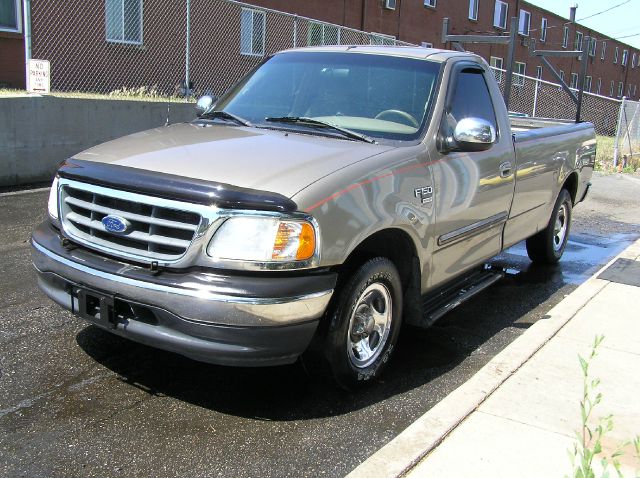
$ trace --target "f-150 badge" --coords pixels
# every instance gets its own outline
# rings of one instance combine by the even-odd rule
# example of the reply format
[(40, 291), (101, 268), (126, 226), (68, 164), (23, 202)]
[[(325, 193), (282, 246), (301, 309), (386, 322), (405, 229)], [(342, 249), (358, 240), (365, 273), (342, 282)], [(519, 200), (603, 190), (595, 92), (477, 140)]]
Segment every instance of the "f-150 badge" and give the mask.
[(433, 189), (430, 185), (426, 187), (417, 188), (414, 190), (414, 194), (417, 199), (420, 199), (422, 204), (431, 203), (433, 200)]

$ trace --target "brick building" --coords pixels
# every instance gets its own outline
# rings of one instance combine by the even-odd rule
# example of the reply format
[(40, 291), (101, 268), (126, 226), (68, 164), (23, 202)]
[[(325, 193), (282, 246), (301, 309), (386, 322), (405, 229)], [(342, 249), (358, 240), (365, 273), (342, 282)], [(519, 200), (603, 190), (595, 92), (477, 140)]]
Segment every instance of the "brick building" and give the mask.
[[(527, 43), (528, 39), (536, 39), (537, 49), (561, 50), (581, 49), (583, 38), (588, 36), (596, 40), (592, 42), (585, 86), (586, 91), (614, 98), (623, 96), (636, 100), (640, 97), (640, 53), (638, 49), (593, 30), (578, 24), (571, 24), (567, 19), (522, 0), (324, 0), (292, 2), (288, 0), (251, 0), (252, 4), (290, 12), (361, 30), (389, 35), (399, 40), (411, 43), (432, 45), (437, 48), (452, 47), (441, 43), (442, 24), (445, 17), (450, 18), (450, 34), (502, 34), (509, 29), (509, 19), (514, 16), (519, 18), (520, 41), (516, 49), (514, 68), (517, 72), (555, 82), (554, 77), (543, 66), (538, 59), (529, 57)], [(505, 45), (468, 44), (466, 48), (482, 56), (494, 66), (505, 67), (507, 49)], [(579, 69), (579, 61), (574, 58), (553, 58), (552, 63), (571, 86), (577, 88)]]
[[(605, 96), (638, 99), (640, 79), (640, 53), (637, 49), (521, 0), (248, 0), (251, 5), (273, 9), (377, 34), (376, 41), (393, 38), (410, 43), (441, 48), (442, 18), (449, 17), (452, 34), (502, 34), (508, 29), (509, 17), (516, 16), (519, 20), (520, 40), (516, 46), (515, 72), (555, 81), (536, 58), (529, 57), (527, 43), (534, 38), (539, 49), (568, 50), (579, 48), (586, 35), (596, 39), (590, 45), (586, 90)], [(162, 92), (171, 91), (184, 77), (185, 24), (185, 0), (30, 0), (33, 57), (51, 60), (53, 89), (106, 92), (128, 85), (157, 85)], [(198, 86), (209, 88), (218, 93), (268, 54), (288, 47), (324, 43), (362, 43), (370, 38), (357, 38), (357, 33), (307, 21), (297, 23), (295, 18), (257, 10), (227, 0), (191, 0), (191, 28), (190, 79)], [(24, 87), (24, 48), (22, 0), (0, 0), (0, 86)], [(494, 67), (505, 67), (507, 46), (475, 44), (465, 46), (488, 60)], [(551, 61), (571, 85), (577, 88), (579, 63), (575, 58), (555, 58)], [(297, 28), (292, 41), (291, 34), (294, 22)]]

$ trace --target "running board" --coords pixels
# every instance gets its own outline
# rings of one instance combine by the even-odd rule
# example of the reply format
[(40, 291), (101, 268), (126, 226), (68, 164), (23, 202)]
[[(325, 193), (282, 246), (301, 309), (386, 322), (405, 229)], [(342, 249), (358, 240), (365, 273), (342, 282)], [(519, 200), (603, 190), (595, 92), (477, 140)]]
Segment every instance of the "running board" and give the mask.
[(429, 327), (437, 320), (450, 311), (463, 303), (504, 277), (504, 272), (487, 268), (482, 269), (467, 275), (447, 285), (435, 292), (423, 298), (423, 313), (420, 327)]

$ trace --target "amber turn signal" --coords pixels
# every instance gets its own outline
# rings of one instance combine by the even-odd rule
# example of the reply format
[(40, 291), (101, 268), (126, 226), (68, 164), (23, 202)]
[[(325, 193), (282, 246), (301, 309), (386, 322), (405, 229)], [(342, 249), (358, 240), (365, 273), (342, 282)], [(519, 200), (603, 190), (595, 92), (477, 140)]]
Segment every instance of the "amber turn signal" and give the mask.
[(299, 236), (299, 242), (296, 256), (296, 260), (306, 260), (310, 258), (314, 255), (316, 246), (315, 241), (315, 232), (312, 226), (308, 223), (302, 223), (302, 229)]
[(306, 222), (282, 221), (279, 224), (273, 246), (272, 259), (276, 260), (289, 259), (295, 258), (295, 260), (306, 260), (312, 257), (315, 252), (315, 232), (312, 225)]

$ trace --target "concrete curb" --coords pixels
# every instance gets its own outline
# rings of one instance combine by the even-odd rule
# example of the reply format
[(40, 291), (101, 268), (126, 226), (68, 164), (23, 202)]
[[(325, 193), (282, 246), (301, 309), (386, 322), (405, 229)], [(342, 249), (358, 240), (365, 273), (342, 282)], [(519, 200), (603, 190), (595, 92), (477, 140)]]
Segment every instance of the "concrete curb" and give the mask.
[(0, 193), (0, 197), (21, 195), (46, 191), (50, 190), (50, 186), (47, 187), (38, 188), (30, 189), (24, 189), (15, 191), (11, 191)]
[(378, 451), (347, 475), (348, 478), (399, 477), (406, 473), (444, 440), (452, 431), (543, 346), (592, 299), (610, 282), (596, 278), (598, 275), (618, 258), (626, 258), (635, 259), (640, 256), (640, 239), (613, 259), (552, 309), (546, 318), (535, 323), (524, 333), (497, 355), (471, 378), (418, 419), (394, 439)]

